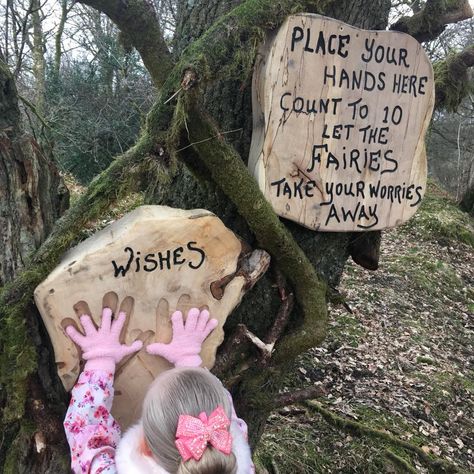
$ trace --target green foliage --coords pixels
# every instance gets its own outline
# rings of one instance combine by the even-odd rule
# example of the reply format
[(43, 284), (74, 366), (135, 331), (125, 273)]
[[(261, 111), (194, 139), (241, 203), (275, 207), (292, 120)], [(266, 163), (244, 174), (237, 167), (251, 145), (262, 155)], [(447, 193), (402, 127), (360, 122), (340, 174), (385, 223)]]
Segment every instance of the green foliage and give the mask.
[(419, 209), (413, 218), (406, 224), (405, 229), (415, 231), (422, 239), (431, 240), (436, 240), (445, 239), (447, 242), (452, 241), (459, 241), (474, 247), (474, 228), (472, 218), (467, 213), (463, 212), (449, 195), (442, 190), (436, 183), (430, 182), (428, 186), (428, 190)]
[(51, 129), (49, 140), (54, 142), (55, 155), (62, 169), (71, 173), (84, 185), (109, 165), (116, 156), (133, 145), (140, 130), (145, 113), (150, 106), (153, 95), (151, 84), (140, 64), (136, 53), (123, 54), (119, 48), (115, 48), (109, 59), (110, 63), (98, 63), (83, 59), (72, 59), (63, 65), (59, 77), (55, 77), (50, 67), (47, 84), (47, 121)]

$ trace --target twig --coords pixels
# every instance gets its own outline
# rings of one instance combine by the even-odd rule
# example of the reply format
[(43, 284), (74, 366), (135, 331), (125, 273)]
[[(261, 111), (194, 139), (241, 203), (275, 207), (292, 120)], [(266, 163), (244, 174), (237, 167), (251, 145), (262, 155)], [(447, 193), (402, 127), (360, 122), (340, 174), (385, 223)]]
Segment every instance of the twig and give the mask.
[[(176, 153), (180, 152), (195, 145), (207, 142), (216, 138), (218, 138), (222, 135), (230, 134), (231, 133), (235, 133), (243, 130), (243, 128), (239, 128), (237, 129), (221, 132), (217, 134), (208, 138), (191, 143), (180, 149), (176, 150)], [(188, 136), (189, 134), (189, 129), (188, 131)]]
[(220, 378), (224, 377), (231, 367), (236, 367), (240, 362), (246, 358), (246, 343), (248, 343), (248, 338), (245, 333), (246, 326), (239, 324), (231, 335), (224, 342), (220, 349), (214, 366), (212, 372)]
[(168, 103), (182, 91), (182, 87), (180, 87), (175, 93), (164, 102), (164, 105), (168, 104)]

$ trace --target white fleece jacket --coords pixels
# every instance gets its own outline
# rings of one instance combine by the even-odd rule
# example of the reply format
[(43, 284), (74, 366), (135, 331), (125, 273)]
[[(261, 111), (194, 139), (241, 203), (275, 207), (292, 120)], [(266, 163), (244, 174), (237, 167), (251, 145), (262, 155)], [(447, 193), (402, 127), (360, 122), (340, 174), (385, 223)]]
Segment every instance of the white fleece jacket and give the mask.
[[(127, 430), (120, 441), (115, 457), (116, 467), (119, 474), (169, 474), (151, 458), (141, 453), (140, 444), (143, 437), (143, 430), (140, 422)], [(233, 438), (233, 443), (232, 450), (237, 460), (237, 474), (250, 474), (254, 473), (254, 469), (248, 444), (236, 421), (232, 421), (230, 428), (230, 432)]]

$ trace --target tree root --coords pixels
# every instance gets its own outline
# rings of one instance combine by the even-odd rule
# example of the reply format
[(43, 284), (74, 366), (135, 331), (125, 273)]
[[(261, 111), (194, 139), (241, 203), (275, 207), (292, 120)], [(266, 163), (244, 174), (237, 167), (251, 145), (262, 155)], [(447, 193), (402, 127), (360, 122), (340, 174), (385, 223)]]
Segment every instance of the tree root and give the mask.
[(406, 450), (416, 455), (435, 473), (461, 473), (465, 472), (454, 464), (440, 458), (429, 455), (416, 445), (400, 439), (385, 431), (372, 428), (359, 422), (347, 419), (335, 414), (329, 410), (323, 407), (320, 403), (313, 401), (306, 401), (305, 405), (314, 411), (320, 414), (326, 422), (344, 431), (350, 432), (352, 435), (360, 437), (366, 436), (384, 441), (392, 445)]
[(384, 452), (385, 456), (393, 463), (400, 468), (403, 473), (416, 474), (417, 474), (417, 471), (403, 458), (388, 449), (385, 449)]

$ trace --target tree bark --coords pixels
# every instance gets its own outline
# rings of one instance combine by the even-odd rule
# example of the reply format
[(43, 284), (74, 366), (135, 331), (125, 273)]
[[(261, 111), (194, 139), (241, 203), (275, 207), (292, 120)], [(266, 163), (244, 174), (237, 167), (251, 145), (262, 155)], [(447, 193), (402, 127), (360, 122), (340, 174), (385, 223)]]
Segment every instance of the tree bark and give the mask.
[[(246, 161), (248, 156), (252, 130), (251, 89), (251, 75), (238, 77), (238, 71), (235, 78), (218, 78), (205, 88), (199, 105), (216, 120), (218, 129), (222, 131), (239, 130), (229, 134), (225, 137)], [(254, 246), (258, 245), (244, 218), (240, 215), (235, 206), (214, 183), (205, 177), (209, 175), (195, 167), (196, 157), (187, 149), (183, 159), (194, 172), (184, 168), (176, 175), (170, 193), (163, 204), (185, 208), (204, 207), (217, 214), (228, 226)], [(252, 444), (257, 443), (262, 432), (274, 398), (279, 389), (279, 380), (288, 366), (280, 363), (277, 369), (256, 369), (247, 371), (233, 387), (233, 395), (239, 413), (249, 424)], [(337, 286), (349, 251), (350, 233), (317, 233), (285, 220), (286, 225), (319, 274), (332, 286)], [(243, 323), (254, 333), (263, 338), (275, 317), (281, 302), (271, 273), (263, 277), (229, 318), (226, 329), (229, 334), (236, 330), (238, 323)], [(178, 12), (176, 36), (174, 42), (174, 55), (178, 57), (192, 42), (198, 38), (223, 15), (243, 2), (236, 0), (230, 2), (223, 0), (203, 0), (194, 2), (181, 2)], [(386, 27), (390, 2), (385, 0), (330, 2), (329, 9), (314, 8), (314, 12), (327, 14), (362, 28), (379, 29)], [(235, 365), (226, 373), (218, 374), (231, 382), (236, 369)], [(302, 317), (301, 309), (297, 306), (292, 317), (293, 325)], [(253, 353), (254, 349), (247, 340), (241, 352)], [(192, 127), (189, 123), (191, 142), (196, 141)], [(378, 246), (380, 238), (370, 240)], [(162, 202), (157, 195), (153, 200)], [(291, 357), (289, 352), (287, 361), (291, 363)], [(371, 253), (378, 254), (376, 250)]]
[(29, 135), (23, 132), (20, 126), (20, 113), (18, 108), (16, 88), (12, 76), (4, 64), (0, 62), (0, 230), (0, 286), (13, 279), (31, 254), (39, 247), (53, 227), (54, 223), (68, 206), (68, 193), (53, 162), (45, 156), (36, 141)]

